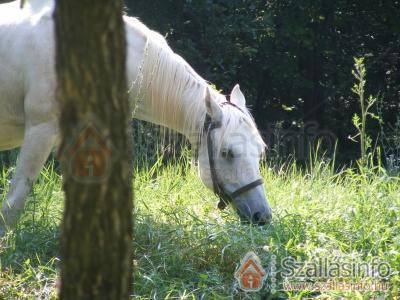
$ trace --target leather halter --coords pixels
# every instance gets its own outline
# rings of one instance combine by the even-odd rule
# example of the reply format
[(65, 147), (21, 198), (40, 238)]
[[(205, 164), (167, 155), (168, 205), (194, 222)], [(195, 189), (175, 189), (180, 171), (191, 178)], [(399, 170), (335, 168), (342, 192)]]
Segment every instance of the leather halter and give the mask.
[[(213, 122), (210, 116), (207, 113), (206, 116), (204, 126), (206, 131), (207, 139), (207, 147), (211, 177), (213, 185), (213, 190), (216, 195), (220, 197), (220, 200), (217, 207), (221, 210), (225, 209), (235, 198), (248, 191), (258, 186), (263, 184), (263, 180), (260, 178), (238, 189), (232, 193), (228, 193), (224, 188), (222, 184), (217, 175), (217, 171), (215, 167), (215, 159), (213, 153), (213, 140), (211, 134), (213, 130), (221, 127), (222, 126), (221, 122)], [(221, 103), (221, 105), (229, 105), (233, 106), (237, 108), (244, 113), (242, 109), (229, 101)]]

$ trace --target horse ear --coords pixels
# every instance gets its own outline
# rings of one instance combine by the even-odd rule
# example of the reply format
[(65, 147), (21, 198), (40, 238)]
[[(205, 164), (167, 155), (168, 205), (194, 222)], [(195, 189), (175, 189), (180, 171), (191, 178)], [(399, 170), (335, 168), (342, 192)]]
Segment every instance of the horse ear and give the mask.
[(222, 110), (220, 106), (215, 100), (211, 95), (209, 87), (207, 87), (206, 90), (205, 102), (206, 104), (207, 114), (209, 114), (214, 122), (221, 122), (222, 118)]
[(242, 108), (245, 108), (246, 104), (246, 101), (244, 95), (240, 89), (240, 88), (239, 84), (236, 84), (231, 93), (230, 97), (230, 101), (234, 104)]

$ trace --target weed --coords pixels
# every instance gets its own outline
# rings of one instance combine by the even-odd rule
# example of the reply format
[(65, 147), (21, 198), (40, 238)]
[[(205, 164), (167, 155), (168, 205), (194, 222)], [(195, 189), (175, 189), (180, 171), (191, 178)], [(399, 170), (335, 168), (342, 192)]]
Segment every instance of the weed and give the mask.
[[(216, 208), (217, 198), (202, 185), (195, 170), (190, 165), (190, 160), (183, 157), (178, 164), (162, 165), (136, 170), (135, 186), (134, 271), (134, 299), (253, 299), (264, 299), (271, 296), (266, 288), (257, 294), (247, 295), (239, 289), (233, 275), (242, 257), (251, 250), (257, 253), (267, 269), (272, 253), (279, 259), (288, 256), (297, 257), (309, 262), (316, 254), (331, 258), (338, 256), (368, 263), (376, 257), (388, 263), (393, 271), (389, 280), (393, 294), (400, 284), (400, 179), (382, 173), (366, 176), (350, 169), (337, 173), (333, 173), (333, 162), (318, 160), (315, 155), (307, 170), (301, 170), (293, 161), (280, 168), (266, 164), (261, 170), (274, 215), (272, 223), (263, 227), (253, 227), (240, 224), (234, 211), (219, 212)], [(0, 299), (55, 299), (59, 256), (59, 227), (63, 206), (63, 197), (60, 178), (49, 165), (42, 173), (29, 200), (25, 214), (14, 232), (8, 234), (1, 242), (1, 252)], [(333, 291), (316, 294), (310, 291), (290, 292), (279, 291), (274, 297), (297, 299), (316, 297), (332, 299), (361, 299), (358, 293)], [(8, 173), (4, 172), (0, 180), (3, 185), (7, 182)], [(380, 294), (362, 293), (367, 300)], [(278, 291), (281, 287), (282, 278), (277, 277)], [(271, 283), (271, 278), (267, 278), (267, 285)], [(388, 298), (393, 296), (382, 294)]]

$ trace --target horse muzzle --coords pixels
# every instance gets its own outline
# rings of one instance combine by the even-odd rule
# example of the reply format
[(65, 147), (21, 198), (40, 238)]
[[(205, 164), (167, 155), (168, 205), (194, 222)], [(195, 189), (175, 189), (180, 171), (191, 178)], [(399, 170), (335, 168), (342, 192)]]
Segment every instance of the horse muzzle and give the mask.
[(240, 197), (233, 200), (232, 203), (235, 208), (240, 219), (243, 224), (265, 225), (270, 223), (272, 219), (272, 211), (266, 199), (264, 191), (261, 186), (256, 189), (247, 192)]

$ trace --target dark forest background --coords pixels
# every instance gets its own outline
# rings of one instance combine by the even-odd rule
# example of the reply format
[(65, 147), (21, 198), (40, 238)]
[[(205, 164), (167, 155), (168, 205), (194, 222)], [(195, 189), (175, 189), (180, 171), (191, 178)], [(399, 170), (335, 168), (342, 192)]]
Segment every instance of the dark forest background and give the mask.
[[(343, 165), (360, 158), (359, 145), (349, 139), (357, 133), (352, 123), (354, 113), (360, 114), (360, 105), (357, 97), (351, 90), (355, 82), (352, 72), (355, 57), (364, 57), (367, 70), (366, 94), (377, 96), (378, 100), (372, 111), (383, 121), (369, 120), (367, 130), (374, 148), (381, 146), (383, 160), (387, 166), (400, 172), (400, 1), (382, 0), (349, 1), (293, 0), (266, 1), (254, 0), (125, 0), (127, 14), (137, 17), (148, 26), (164, 35), (172, 48), (187, 60), (199, 74), (228, 95), (235, 84), (239, 83), (268, 146), (268, 158), (284, 161), (292, 154), (300, 161), (308, 160), (310, 149), (315, 148), (316, 141), (322, 140), (322, 150), (332, 154), (337, 141), (336, 158)], [(166, 160), (179, 154), (179, 147), (171, 147), (160, 140), (164, 135), (158, 127), (135, 120), (133, 126), (135, 137), (135, 159), (140, 164), (154, 163), (162, 152)], [(0, 152), (1, 165), (8, 166), (14, 164), (19, 151)]]
[[(400, 105), (400, 55), (400, 1), (363, 1), (281, 0), (277, 1), (231, 0), (156, 0), (150, 1), (138, 0), (132, 1), (126, 0), (128, 14), (139, 18), (147, 25), (165, 35), (172, 48), (189, 62), (197, 72), (228, 95), (235, 83), (240, 83), (258, 125), (263, 132), (270, 149), (277, 149), (281, 156), (295, 151), (299, 159), (307, 157), (307, 146), (320, 137), (325, 138), (328, 150), (332, 150), (332, 140), (338, 139), (338, 157), (345, 162), (359, 157), (359, 146), (347, 137), (356, 133), (351, 121), (352, 116), (360, 110), (357, 98), (350, 90), (355, 82), (351, 72), (354, 62), (353, 57), (366, 57), (367, 77), (367, 94), (379, 95), (379, 100), (373, 111), (385, 122), (381, 124), (376, 121), (369, 122), (368, 131), (374, 141), (385, 146), (387, 154), (396, 147), (393, 137), (398, 137)], [(281, 139), (286, 146), (278, 148)]]

